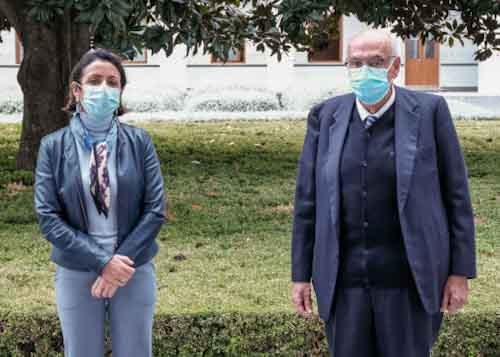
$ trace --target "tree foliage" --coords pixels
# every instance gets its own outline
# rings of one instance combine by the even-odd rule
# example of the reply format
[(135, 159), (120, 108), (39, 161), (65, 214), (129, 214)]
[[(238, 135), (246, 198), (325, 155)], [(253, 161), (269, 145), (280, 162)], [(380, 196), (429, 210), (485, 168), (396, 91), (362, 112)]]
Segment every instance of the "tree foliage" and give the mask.
[(339, 15), (355, 15), (362, 21), (376, 27), (391, 27), (393, 33), (404, 39), (414, 36), (421, 36), (423, 40), (427, 38), (432, 38), (442, 43), (447, 43), (452, 46), (459, 41), (463, 46), (465, 38), (470, 40), (477, 46), (476, 60), (482, 61), (490, 57), (494, 50), (500, 51), (500, 0), (449, 0), (433, 1), (411, 0), (359, 0), (355, 1), (337, 0), (330, 1), (324, 0), (283, 0), (277, 7), (278, 13), (282, 16), (278, 23), (280, 31), (294, 47), (300, 49), (311, 44), (319, 36), (324, 36), (328, 26), (318, 26), (322, 19), (332, 14)]
[[(10, 30), (11, 26), (9, 22), (5, 16), (1, 11), (1, 8), (0, 11), (0, 31), (9, 30)], [(2, 43), (2, 38), (0, 35), (0, 43)]]
[[(500, 40), (497, 33), (500, 29), (500, 1), (484, 0), (451, 0), (433, 1), (411, 0), (203, 0), (28, 0), (25, 9), (28, 15), (48, 26), (57, 26), (59, 18), (70, 15), (75, 22), (88, 24), (97, 46), (112, 48), (130, 58), (148, 48), (154, 53), (164, 51), (168, 57), (177, 45), (186, 45), (187, 54), (205, 53), (209, 52), (224, 59), (232, 48), (239, 48), (244, 40), (251, 42), (261, 51), (267, 49), (279, 57), (292, 48), (302, 51), (321, 43), (335, 34), (337, 17), (341, 15), (355, 15), (361, 20), (376, 27), (391, 26), (394, 33), (404, 38), (420, 35), (424, 38), (432, 37), (442, 43), (454, 44), (469, 39), (477, 46), (476, 59), (483, 60), (491, 56), (494, 50), (500, 50)], [(7, 28), (11, 25), (2, 15), (0, 2), (0, 28)]]

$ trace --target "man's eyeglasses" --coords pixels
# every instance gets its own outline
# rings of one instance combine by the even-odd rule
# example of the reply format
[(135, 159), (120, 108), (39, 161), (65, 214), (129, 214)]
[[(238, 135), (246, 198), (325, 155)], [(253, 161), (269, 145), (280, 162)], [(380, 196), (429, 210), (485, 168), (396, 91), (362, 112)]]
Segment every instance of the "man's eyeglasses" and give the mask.
[(390, 59), (397, 57), (395, 56), (390, 56), (386, 58), (380, 57), (381, 56), (376, 56), (363, 61), (364, 60), (353, 58), (348, 60), (345, 64), (348, 69), (355, 69), (360, 68), (364, 65), (371, 67), (378, 68), (385, 68), (387, 65)]

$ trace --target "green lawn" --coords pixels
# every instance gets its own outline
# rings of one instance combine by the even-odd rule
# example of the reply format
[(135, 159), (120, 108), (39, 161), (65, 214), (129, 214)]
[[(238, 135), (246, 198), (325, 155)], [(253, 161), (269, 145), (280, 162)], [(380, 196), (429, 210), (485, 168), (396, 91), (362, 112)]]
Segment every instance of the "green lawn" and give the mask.
[[(272, 313), (290, 312), (289, 289), (290, 238), (296, 165), (304, 135), (305, 121), (256, 122), (140, 124), (152, 134), (161, 160), (169, 204), (170, 222), (164, 226), (159, 236), (161, 249), (156, 259), (159, 290), (157, 312), (171, 314), (210, 312), (225, 312)], [(32, 174), (14, 170), (14, 160), (20, 134), (20, 125), (0, 125), (0, 311), (54, 313), (53, 264), (49, 262), (49, 244), (40, 235), (32, 205)], [(499, 311), (500, 269), (500, 122), (496, 121), (457, 122), (468, 165), (476, 217), (479, 278), (472, 282), (472, 295), (466, 311), (475, 312)]]

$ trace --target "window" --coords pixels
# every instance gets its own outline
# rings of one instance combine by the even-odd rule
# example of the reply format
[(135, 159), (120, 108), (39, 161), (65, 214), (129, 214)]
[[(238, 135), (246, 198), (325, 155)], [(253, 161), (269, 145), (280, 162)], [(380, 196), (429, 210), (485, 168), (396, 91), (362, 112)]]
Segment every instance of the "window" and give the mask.
[(123, 64), (147, 64), (148, 62), (148, 56), (146, 48), (145, 50), (144, 48), (141, 55), (141, 53), (137, 53), (133, 60), (125, 60), (124, 59)]
[(431, 59), (435, 58), (436, 54), (436, 42), (432, 39), (427, 39), (422, 46), (422, 40), (418, 37), (413, 37), (406, 40), (405, 44), (406, 48), (406, 59)]
[(343, 35), (342, 26), (342, 20), (341, 17), (338, 21), (338, 36), (331, 39), (320, 48), (318, 49), (312, 49), (309, 51), (308, 58), (309, 62), (342, 62), (342, 39)]
[(419, 39), (417, 38), (409, 38), (411, 39), (407, 39), (405, 44), (406, 48), (406, 58), (411, 59), (418, 59), (419, 55), (418, 51), (419, 47)]
[[(244, 46), (243, 44), (241, 49), (234, 48), (236, 49), (230, 49), (226, 63), (245, 63), (245, 55)], [(223, 64), (224, 62), (223, 60), (219, 59), (213, 55), (211, 57), (211, 62), (215, 64)]]
[(427, 59), (431, 59), (435, 57), (435, 52), (436, 44), (434, 40), (429, 40), (425, 42), (424, 49), (424, 57)]
[(23, 56), (23, 49), (22, 44), (20, 40), (18, 35), (16, 33), (15, 38), (15, 62), (16, 64), (20, 64), (22, 62)]

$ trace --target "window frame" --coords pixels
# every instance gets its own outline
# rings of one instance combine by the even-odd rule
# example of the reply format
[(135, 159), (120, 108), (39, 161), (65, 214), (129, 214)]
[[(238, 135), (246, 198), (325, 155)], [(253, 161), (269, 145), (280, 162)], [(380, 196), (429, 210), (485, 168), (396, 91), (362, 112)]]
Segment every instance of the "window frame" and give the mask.
[(123, 65), (127, 65), (144, 64), (148, 64), (149, 60), (148, 50), (143, 48), (144, 58), (143, 60), (134, 60), (124, 59), (122, 62)]
[(218, 65), (231, 64), (246, 64), (246, 50), (245, 43), (243, 43), (241, 47), (242, 48), (237, 48), (232, 50), (238, 50), (239, 54), (239, 59), (237, 60), (228, 60), (225, 62), (221, 59), (218, 58), (212, 54), (209, 56), (211, 57), (210, 62), (212, 64)]
[(344, 25), (343, 23), (344, 17), (342, 16), (339, 17), (338, 26), (338, 30), (339, 38), (338, 36), (339, 46), (339, 59), (337, 60), (314, 60), (311, 51), (308, 51), (307, 56), (307, 60), (309, 64), (344, 64), (343, 58), (344, 54), (344, 48), (343, 50), (344, 40)]
[(15, 34), (15, 63), (16, 65), (20, 65), (22, 61), (23, 53), (22, 48), (22, 44), (18, 34), (16, 32)]

